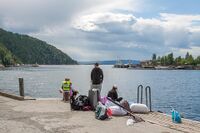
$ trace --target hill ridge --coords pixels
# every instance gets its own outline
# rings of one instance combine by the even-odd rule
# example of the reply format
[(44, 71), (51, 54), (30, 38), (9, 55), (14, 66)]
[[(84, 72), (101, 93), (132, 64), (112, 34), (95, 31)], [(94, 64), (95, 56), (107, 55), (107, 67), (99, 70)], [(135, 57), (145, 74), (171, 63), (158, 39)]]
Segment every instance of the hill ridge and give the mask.
[[(0, 59), (0, 64), (3, 63), (1, 64), (8, 65), (14, 65), (15, 63), (32, 64), (38, 63), (39, 64), (77, 64), (77, 61), (73, 60), (70, 56), (64, 53), (60, 50), (56, 48), (56, 47), (49, 44), (44, 41), (38, 39), (34, 37), (28, 36), (30, 35), (25, 35), (17, 33), (15, 33), (3, 30), (4, 29), (0, 28), (0, 43), (1, 43), (0, 47), (3, 47), (1, 48)], [(5, 51), (10, 51), (9, 58), (8, 60), (13, 60), (11, 61), (7, 61), (7, 63), (5, 64), (5, 61), (2, 61), (5, 59), (6, 55), (5, 56)], [(2, 51), (4, 51), (4, 54), (2, 54)]]

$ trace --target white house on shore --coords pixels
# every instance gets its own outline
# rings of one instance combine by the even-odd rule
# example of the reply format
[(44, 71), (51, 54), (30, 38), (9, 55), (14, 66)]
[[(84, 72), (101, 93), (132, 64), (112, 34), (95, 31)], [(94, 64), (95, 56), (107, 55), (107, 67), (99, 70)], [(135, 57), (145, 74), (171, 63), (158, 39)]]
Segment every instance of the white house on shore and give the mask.
[(4, 65), (0, 64), (0, 68), (4, 68)]

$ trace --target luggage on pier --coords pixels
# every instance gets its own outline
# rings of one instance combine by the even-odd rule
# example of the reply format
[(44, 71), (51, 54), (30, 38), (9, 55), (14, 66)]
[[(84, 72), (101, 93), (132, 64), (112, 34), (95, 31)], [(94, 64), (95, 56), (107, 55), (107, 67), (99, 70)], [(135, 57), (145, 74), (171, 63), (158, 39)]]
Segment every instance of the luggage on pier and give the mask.
[(89, 90), (88, 94), (89, 102), (93, 110), (95, 110), (96, 107), (99, 100), (99, 91), (96, 89), (93, 89)]
[(109, 108), (111, 111), (113, 116), (123, 116), (127, 114), (127, 113), (128, 112), (124, 111), (125, 110), (120, 107), (115, 105), (116, 106), (110, 106)]
[(131, 111), (137, 113), (148, 113), (149, 111), (148, 107), (144, 104), (134, 103), (133, 102), (130, 106)]
[(84, 110), (84, 106), (85, 107), (89, 106), (89, 100), (87, 96), (83, 95), (79, 95), (75, 100), (72, 100), (71, 105), (71, 109), (74, 110)]
[(96, 107), (95, 114), (95, 118), (101, 120), (106, 120), (104, 119), (108, 118), (108, 111), (105, 105), (104, 105), (100, 102), (98, 102), (98, 105)]

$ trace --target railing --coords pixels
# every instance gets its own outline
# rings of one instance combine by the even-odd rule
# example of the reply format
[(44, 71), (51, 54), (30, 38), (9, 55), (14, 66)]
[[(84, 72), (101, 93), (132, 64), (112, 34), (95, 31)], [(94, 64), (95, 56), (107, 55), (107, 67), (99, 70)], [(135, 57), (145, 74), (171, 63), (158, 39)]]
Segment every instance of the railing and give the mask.
[[(143, 102), (143, 86), (141, 85), (139, 85), (137, 89), (137, 103), (141, 103)], [(138, 101), (140, 100), (140, 102)], [(140, 98), (140, 99), (139, 99), (139, 98)]]
[[(147, 108), (148, 106), (151, 112), (152, 110), (152, 106), (151, 108), (152, 103), (151, 102), (151, 90), (150, 86), (146, 86), (145, 89), (145, 97)], [(143, 101), (143, 86), (141, 85), (139, 85), (137, 89), (137, 103), (141, 103), (142, 105)]]

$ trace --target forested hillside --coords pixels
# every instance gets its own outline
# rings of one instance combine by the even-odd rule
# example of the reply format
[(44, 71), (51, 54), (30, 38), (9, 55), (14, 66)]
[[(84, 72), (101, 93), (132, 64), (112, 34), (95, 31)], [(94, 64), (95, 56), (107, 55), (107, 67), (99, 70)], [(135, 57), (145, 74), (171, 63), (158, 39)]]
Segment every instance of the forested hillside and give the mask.
[(5, 65), (12, 65), (17, 63), (30, 64), (36, 64), (34, 63), (43, 64), (77, 64), (77, 62), (67, 55), (60, 50), (53, 46), (48, 44), (45, 42), (27, 35), (21, 35), (16, 33), (8, 32), (0, 28), (0, 63), (1, 63)]
[(6, 66), (12, 65), (17, 63), (18, 64), (19, 64), (22, 62), (18, 59), (16, 59), (18, 58), (13, 55), (12, 54), (1, 42), (0, 44), (0, 64), (4, 64)]

